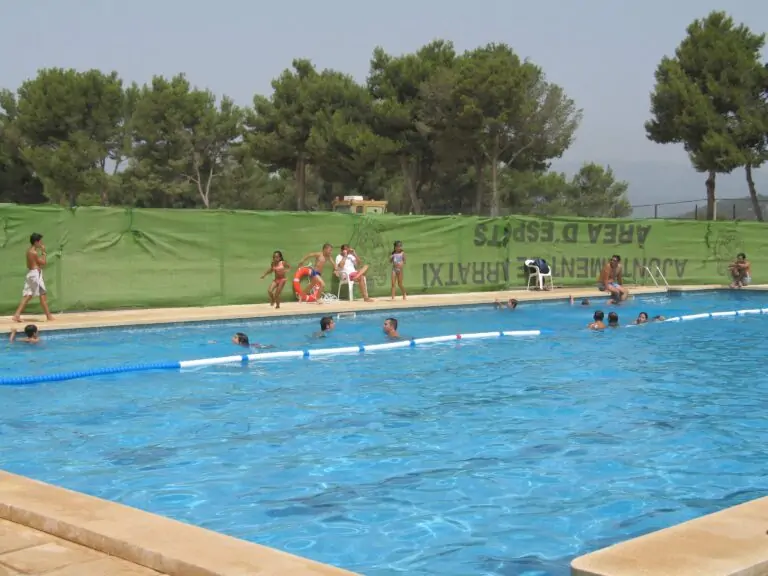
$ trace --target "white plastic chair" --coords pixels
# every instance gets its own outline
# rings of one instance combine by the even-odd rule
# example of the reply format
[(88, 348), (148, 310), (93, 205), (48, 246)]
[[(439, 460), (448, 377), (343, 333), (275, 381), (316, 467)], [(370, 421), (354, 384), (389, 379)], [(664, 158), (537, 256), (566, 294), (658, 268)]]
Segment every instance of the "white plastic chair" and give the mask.
[(545, 290), (547, 278), (549, 281), (549, 289), (554, 289), (551, 266), (547, 273), (542, 273), (539, 267), (535, 263), (534, 259), (529, 259), (524, 263), (528, 271), (528, 279), (527, 290), (531, 290), (531, 286), (535, 282), (539, 290)]
[(339, 283), (337, 295), (337, 300), (340, 300), (340, 294), (342, 286), (346, 284), (348, 288), (348, 294), (350, 302), (354, 300), (354, 289), (355, 281), (350, 279), (348, 273), (344, 272), (340, 272), (339, 277)]

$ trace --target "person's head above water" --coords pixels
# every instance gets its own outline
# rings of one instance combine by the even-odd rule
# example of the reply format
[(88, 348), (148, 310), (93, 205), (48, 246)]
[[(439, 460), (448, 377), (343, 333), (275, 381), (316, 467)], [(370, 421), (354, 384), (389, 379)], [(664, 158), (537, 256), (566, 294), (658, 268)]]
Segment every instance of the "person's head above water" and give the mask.
[(589, 299), (586, 298), (582, 300), (581, 303), (582, 306), (589, 306), (590, 304), (590, 303)]
[(326, 332), (334, 329), (335, 325), (334, 319), (330, 316), (325, 316), (320, 319), (320, 324), (321, 332)]
[(235, 344), (242, 346), (250, 346), (249, 338), (245, 333), (239, 332), (233, 336), (232, 341)]
[(397, 335), (398, 322), (396, 318), (390, 317), (392, 318), (387, 318), (384, 322), (383, 327), (383, 331), (388, 335)]
[(604, 312), (600, 310), (598, 310), (594, 312), (593, 317), (594, 321), (597, 322), (602, 322), (604, 319)]
[(24, 331), (26, 337), (32, 339), (36, 338), (38, 335), (39, 330), (37, 326), (33, 324), (32, 324), (25, 326)]
[(636, 324), (640, 324), (648, 322), (648, 314), (645, 312), (640, 312), (636, 320)]
[(617, 327), (619, 324), (619, 317), (617, 313), (615, 312), (610, 312), (608, 316), (608, 325), (610, 326)]
[(509, 308), (514, 309), (518, 306), (518, 300), (511, 298), (510, 300), (509, 298), (508, 304)]

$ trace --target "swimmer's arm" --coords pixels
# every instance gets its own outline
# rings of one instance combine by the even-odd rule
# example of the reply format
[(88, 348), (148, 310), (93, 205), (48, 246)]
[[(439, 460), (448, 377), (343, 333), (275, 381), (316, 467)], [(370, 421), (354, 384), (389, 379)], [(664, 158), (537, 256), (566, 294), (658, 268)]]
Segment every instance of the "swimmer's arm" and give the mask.
[(14, 342), (16, 338), (17, 330), (18, 329), (12, 329), (9, 336), (9, 342)]

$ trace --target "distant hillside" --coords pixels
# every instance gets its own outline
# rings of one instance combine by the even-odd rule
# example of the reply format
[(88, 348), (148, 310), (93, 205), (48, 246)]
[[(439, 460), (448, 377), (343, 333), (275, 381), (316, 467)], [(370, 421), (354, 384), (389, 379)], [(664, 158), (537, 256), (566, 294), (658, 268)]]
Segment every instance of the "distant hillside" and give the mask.
[[(706, 205), (705, 175), (698, 173), (692, 168), (684, 164), (669, 164), (653, 162), (619, 161), (606, 162), (613, 170), (617, 178), (629, 182), (628, 197), (634, 208), (633, 213), (634, 217), (654, 217), (654, 204), (659, 204), (656, 210), (658, 217), (680, 217), (686, 214), (692, 214), (697, 204), (700, 210)], [(737, 199), (737, 203), (743, 202), (751, 210), (749, 199), (743, 200), (748, 193), (744, 170), (740, 169), (729, 175), (717, 175), (717, 198), (728, 199)], [(768, 170), (763, 168), (754, 172), (754, 178), (758, 193), (768, 196)], [(558, 162), (553, 165), (553, 169), (565, 172), (570, 175), (578, 171), (580, 164), (573, 162)], [(725, 201), (722, 206), (718, 206), (718, 213), (731, 212), (734, 201)], [(738, 212), (747, 216), (746, 210)]]

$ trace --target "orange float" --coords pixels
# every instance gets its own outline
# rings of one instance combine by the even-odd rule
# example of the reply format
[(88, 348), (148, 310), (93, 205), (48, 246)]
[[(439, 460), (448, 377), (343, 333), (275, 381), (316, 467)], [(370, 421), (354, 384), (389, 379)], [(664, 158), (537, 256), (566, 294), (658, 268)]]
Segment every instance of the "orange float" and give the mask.
[(293, 279), (293, 288), (299, 302), (316, 302), (319, 296), (320, 286), (318, 285), (313, 286), (309, 293), (305, 293), (301, 284), (302, 279), (309, 278), (312, 272), (312, 268), (308, 267), (299, 267), (296, 272)]

